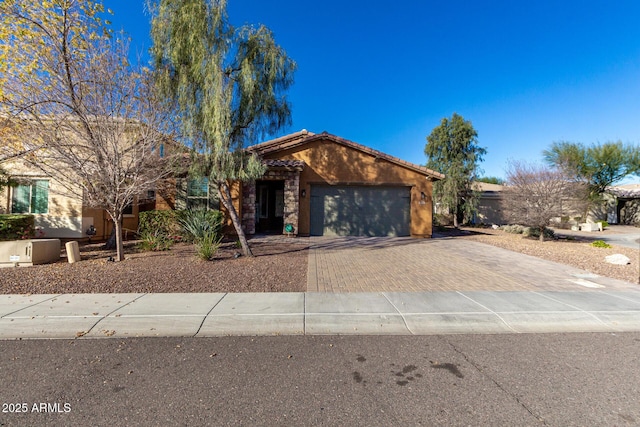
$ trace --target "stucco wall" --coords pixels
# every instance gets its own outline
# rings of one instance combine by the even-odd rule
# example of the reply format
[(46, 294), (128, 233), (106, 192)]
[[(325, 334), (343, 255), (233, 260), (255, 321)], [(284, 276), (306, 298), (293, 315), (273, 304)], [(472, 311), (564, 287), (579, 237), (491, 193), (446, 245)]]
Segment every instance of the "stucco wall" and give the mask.
[[(75, 238), (82, 237), (82, 201), (59, 182), (52, 178), (43, 176), (41, 172), (28, 166), (21, 161), (3, 163), (4, 170), (14, 179), (33, 180), (37, 179), (48, 180), (48, 212), (43, 214), (35, 214), (35, 226), (41, 228), (46, 237), (57, 238)], [(10, 213), (13, 188), (6, 188), (1, 192), (0, 201), (0, 213)]]
[(418, 237), (430, 237), (432, 232), (432, 183), (424, 175), (381, 158), (377, 158), (372, 155), (329, 140), (316, 140), (300, 146), (263, 156), (267, 159), (302, 160), (306, 164), (300, 176), (300, 196), (304, 189), (306, 197), (300, 197), (299, 232), (303, 235), (308, 235), (310, 230), (310, 204), (311, 184), (372, 185), (403, 185), (411, 187), (411, 235)]

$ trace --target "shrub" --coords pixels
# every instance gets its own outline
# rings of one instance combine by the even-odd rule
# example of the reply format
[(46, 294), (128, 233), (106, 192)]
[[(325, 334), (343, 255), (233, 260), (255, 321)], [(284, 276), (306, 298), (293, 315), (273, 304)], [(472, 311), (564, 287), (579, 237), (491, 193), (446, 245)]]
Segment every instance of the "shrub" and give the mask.
[(181, 211), (177, 216), (177, 220), (182, 229), (183, 235), (186, 240), (192, 241), (197, 243), (204, 238), (211, 238), (211, 235), (217, 239), (222, 227), (224, 216), (220, 211), (214, 210), (197, 209)]
[(149, 230), (142, 231), (144, 232), (139, 233), (141, 241), (139, 244), (139, 248), (146, 251), (162, 251), (170, 249), (173, 244), (175, 240), (170, 237), (161, 230), (157, 230), (153, 231)]
[(433, 220), (434, 225), (439, 226), (449, 226), (453, 225), (453, 215), (451, 214), (435, 214)]
[(525, 227), (515, 224), (513, 225), (507, 225), (500, 227), (502, 230), (508, 233), (515, 234), (522, 234), (525, 228)]
[[(544, 235), (545, 239), (551, 239), (555, 238), (555, 233), (552, 229), (546, 228), (544, 230)], [(539, 238), (540, 236), (540, 229), (538, 228), (531, 228), (531, 231), (529, 236), (527, 237), (532, 237)]]
[(608, 222), (603, 220), (604, 221), (597, 221), (601, 223), (602, 227), (603, 230), (609, 226), (609, 223)]
[(212, 259), (218, 250), (221, 244), (222, 236), (220, 236), (212, 230), (208, 230), (203, 232), (202, 236), (196, 241), (196, 248), (199, 259), (200, 258), (207, 261)]
[(168, 210), (154, 210), (150, 211), (140, 212), (139, 219), (138, 233), (142, 236), (148, 233), (154, 233), (158, 232), (168, 236), (177, 236), (180, 232), (180, 226), (177, 221), (178, 211)]
[[(531, 237), (540, 238), (540, 232), (539, 228), (533, 227), (527, 227), (520, 225), (514, 224), (516, 225), (510, 225), (502, 226), (498, 228), (508, 233), (515, 234), (521, 234), (525, 237)], [(555, 238), (555, 234), (553, 230), (548, 228), (544, 228), (544, 234), (545, 238)]]
[(143, 250), (159, 251), (168, 250), (176, 241), (180, 239), (180, 227), (177, 220), (178, 211), (169, 210), (155, 210), (151, 211), (145, 211), (140, 213), (139, 218), (138, 234), (141, 240), (138, 247)]
[(36, 233), (36, 227), (33, 225), (35, 220), (33, 215), (23, 214), (5, 214), (0, 216), (0, 241), (5, 240), (29, 239), (35, 237)]
[(611, 248), (612, 246), (605, 242), (601, 240), (596, 240), (591, 243), (591, 246), (599, 248)]

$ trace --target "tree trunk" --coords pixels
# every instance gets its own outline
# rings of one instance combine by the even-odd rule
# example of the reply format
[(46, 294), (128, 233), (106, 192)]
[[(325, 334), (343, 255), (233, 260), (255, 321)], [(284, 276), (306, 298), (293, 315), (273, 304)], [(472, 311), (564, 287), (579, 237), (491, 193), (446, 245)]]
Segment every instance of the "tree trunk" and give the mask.
[(452, 210), (453, 210), (453, 222), (454, 228), (458, 229), (459, 228), (458, 217), (458, 205), (455, 205)]
[(115, 235), (116, 239), (116, 261), (120, 261), (124, 260), (123, 244), (122, 231), (122, 219), (120, 218), (114, 222)]
[(544, 242), (545, 241), (544, 232), (546, 227), (540, 227), (540, 236), (539, 238), (540, 242)]
[(111, 232), (109, 237), (103, 246), (103, 249), (108, 250), (112, 250), (116, 249), (116, 240), (115, 235), (116, 237), (116, 232), (115, 227), (114, 227)]
[(249, 246), (238, 214), (233, 204), (229, 186), (227, 182), (223, 181), (218, 184), (218, 190), (220, 199), (227, 210), (231, 219), (239, 239), (244, 255), (252, 258), (253, 254)]
[[(104, 246), (104, 249), (111, 250), (116, 250), (116, 255), (115, 260), (120, 261), (124, 260), (123, 244), (122, 235), (122, 225), (121, 220), (114, 220), (114, 226), (111, 232), (110, 236)], [(109, 214), (112, 219), (113, 221), (113, 215)]]

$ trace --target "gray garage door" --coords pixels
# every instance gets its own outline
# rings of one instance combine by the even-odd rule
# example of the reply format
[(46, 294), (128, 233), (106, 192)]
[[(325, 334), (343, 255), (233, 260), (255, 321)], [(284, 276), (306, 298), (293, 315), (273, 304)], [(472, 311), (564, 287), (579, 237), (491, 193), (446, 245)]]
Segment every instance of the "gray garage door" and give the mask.
[(410, 187), (346, 186), (324, 186), (319, 185), (311, 187), (310, 235), (363, 236), (406, 236), (410, 234)]

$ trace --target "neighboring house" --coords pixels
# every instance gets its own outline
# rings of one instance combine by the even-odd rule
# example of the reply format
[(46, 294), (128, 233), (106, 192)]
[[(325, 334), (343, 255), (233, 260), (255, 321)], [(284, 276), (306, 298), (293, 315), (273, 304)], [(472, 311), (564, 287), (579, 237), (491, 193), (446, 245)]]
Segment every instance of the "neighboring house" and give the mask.
[(298, 235), (383, 236), (401, 236), (432, 237), (432, 181), (444, 179), (444, 175), (328, 133), (316, 134), (304, 130), (250, 147), (248, 151), (263, 157), (267, 170), (263, 178), (234, 187), (235, 200), (246, 234), (271, 233)]
[[(113, 222), (107, 212), (102, 209), (89, 207), (82, 195), (82, 186), (76, 185), (73, 177), (64, 178), (64, 173), (53, 167), (56, 161), (50, 161), (48, 170), (54, 170), (59, 173), (45, 172), (34, 165), (34, 161), (42, 161), (36, 151), (25, 149), (23, 153), (12, 156), (4, 160), (1, 165), (8, 177), (18, 184), (0, 189), (0, 214), (13, 213), (26, 213), (35, 215), (35, 228), (44, 233), (44, 237), (52, 238), (73, 239), (94, 238), (98, 240), (108, 238), (113, 228)], [(137, 195), (133, 203), (126, 207), (123, 216), (123, 234), (132, 236), (138, 227), (138, 215), (140, 211), (156, 209), (156, 188)], [(156, 146), (152, 147), (149, 155), (152, 159), (165, 158), (165, 142), (171, 152), (175, 151), (173, 147), (184, 148), (169, 139)]]
[[(476, 212), (472, 220), (472, 224), (483, 224), (487, 225), (494, 224), (499, 225), (506, 224), (507, 220), (502, 213), (503, 194), (504, 186), (500, 185), (474, 181), (472, 184), (473, 191), (479, 193), (479, 197)], [(452, 225), (452, 217), (447, 207), (443, 207), (439, 202), (434, 208), (434, 212), (443, 216), (441, 220), (445, 223), (441, 225)]]
[[(104, 239), (108, 237), (111, 231), (113, 224), (108, 214), (103, 210), (86, 207), (81, 199), (71, 194), (65, 186), (55, 177), (46, 176), (23, 160), (19, 158), (3, 163), (3, 167), (12, 179), (18, 182), (17, 186), (7, 187), (0, 192), (0, 213), (27, 213), (35, 215), (35, 227), (44, 232), (44, 236), (49, 238), (78, 239), (93, 237), (97, 239)], [(142, 195), (138, 201), (130, 206), (125, 212), (123, 220), (123, 228), (125, 232), (137, 230), (139, 211), (155, 208), (155, 196), (152, 192), (146, 195)], [(95, 231), (95, 235), (86, 234), (93, 227)]]
[(615, 224), (627, 224), (631, 225), (640, 224), (640, 184), (628, 184), (608, 188), (604, 196), (605, 201), (606, 217), (607, 222)]
[(473, 188), (480, 192), (480, 196), (475, 219), (475, 224), (491, 224), (502, 225), (508, 222), (502, 211), (504, 185), (502, 185), (480, 182), (474, 182), (474, 186)]

